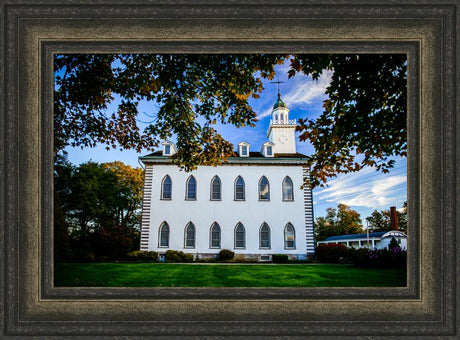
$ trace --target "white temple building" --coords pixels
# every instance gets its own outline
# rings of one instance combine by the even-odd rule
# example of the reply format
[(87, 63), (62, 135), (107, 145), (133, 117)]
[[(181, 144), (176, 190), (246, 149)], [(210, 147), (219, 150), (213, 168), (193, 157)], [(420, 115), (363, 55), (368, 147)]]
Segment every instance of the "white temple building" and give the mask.
[(238, 144), (238, 149), (226, 163), (218, 166), (200, 166), (192, 172), (185, 172), (176, 165), (171, 163), (170, 158), (176, 151), (175, 145), (169, 141), (165, 141), (161, 150), (139, 158), (145, 167), (145, 177), (140, 250), (157, 251), (162, 256), (168, 249), (181, 251), (204, 257), (216, 256), (221, 249), (229, 249), (235, 252), (235, 257), (244, 257), (264, 261), (271, 260), (272, 254), (286, 254), (292, 259), (305, 259), (314, 255), (314, 245), (312, 191), (307, 187), (301, 188), (309, 172), (306, 162), (306, 156), (296, 152), (296, 144), (295, 133), (296, 121), (289, 119), (289, 110), (279, 94), (272, 111), (272, 116), (267, 132), (268, 140), (260, 146), (259, 152), (252, 151), (250, 144), (244, 141)]

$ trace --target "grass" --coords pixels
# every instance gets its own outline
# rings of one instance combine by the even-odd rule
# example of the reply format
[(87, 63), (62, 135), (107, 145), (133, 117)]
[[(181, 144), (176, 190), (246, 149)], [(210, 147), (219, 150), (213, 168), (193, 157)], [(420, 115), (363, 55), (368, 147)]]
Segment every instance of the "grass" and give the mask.
[(406, 286), (406, 271), (397, 269), (376, 269), (356, 268), (350, 265), (308, 264), (188, 264), (141, 263), (55, 263), (55, 286), (60, 287), (397, 287)]

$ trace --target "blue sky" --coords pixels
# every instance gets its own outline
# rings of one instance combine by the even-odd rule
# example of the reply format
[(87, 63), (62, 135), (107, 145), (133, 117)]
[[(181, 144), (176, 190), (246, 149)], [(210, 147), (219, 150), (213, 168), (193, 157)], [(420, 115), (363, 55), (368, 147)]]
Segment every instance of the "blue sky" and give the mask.
[[(329, 180), (327, 187), (315, 189), (313, 193), (315, 218), (326, 215), (326, 209), (330, 207), (336, 208), (339, 203), (347, 204), (353, 209), (359, 212), (365, 226), (365, 217), (370, 215), (374, 209), (381, 210), (387, 210), (391, 206), (395, 206), (399, 209), (407, 199), (407, 167), (406, 158), (395, 158), (396, 162), (394, 169), (387, 174), (380, 173), (371, 168), (366, 168), (356, 173), (344, 174)], [(321, 115), (323, 102), (327, 98), (324, 93), (330, 79), (331, 73), (325, 73), (318, 81), (314, 81), (310, 78), (299, 74), (292, 78), (287, 78), (288, 65), (277, 65), (276, 70), (280, 80), (284, 83), (279, 84), (282, 98), (290, 110), (289, 119), (310, 118), (315, 118)], [(266, 133), (271, 115), (271, 110), (277, 98), (278, 84), (274, 84), (269, 81), (264, 81), (264, 90), (260, 95), (260, 99), (251, 99), (250, 103), (259, 118), (254, 128), (249, 127), (237, 128), (231, 125), (216, 125), (216, 129), (220, 132), (223, 137), (235, 145), (244, 140), (250, 143), (252, 151), (259, 151), (262, 144), (267, 140)], [(94, 148), (66, 148), (71, 162), (77, 164), (91, 160), (98, 162), (108, 162), (119, 160), (132, 166), (139, 166), (138, 157), (148, 153), (148, 151), (137, 153), (132, 150), (121, 151), (117, 150), (106, 150), (104, 145)], [(139, 111), (147, 114), (139, 116), (141, 121), (148, 121), (148, 114), (154, 113), (158, 108), (156, 103), (142, 103)], [(304, 154), (309, 155), (313, 152), (312, 146), (307, 142), (301, 142), (297, 140), (297, 151)]]

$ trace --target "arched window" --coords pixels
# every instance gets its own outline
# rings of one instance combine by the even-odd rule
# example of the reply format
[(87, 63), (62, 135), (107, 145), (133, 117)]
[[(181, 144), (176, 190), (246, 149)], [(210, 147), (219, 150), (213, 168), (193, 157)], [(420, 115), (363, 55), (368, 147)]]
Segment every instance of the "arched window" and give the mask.
[(161, 188), (161, 199), (164, 200), (170, 200), (172, 197), (172, 181), (169, 175), (167, 175), (163, 178)]
[(170, 230), (168, 224), (165, 222), (163, 222), (159, 230), (159, 247), (169, 247), (169, 236)]
[(210, 248), (220, 248), (221, 246), (221, 230), (219, 225), (216, 221), (211, 227), (210, 232)]
[(193, 223), (191, 222), (189, 222), (186, 227), (185, 230), (185, 248), (195, 248), (195, 227)]
[(219, 177), (217, 176), (216, 176), (212, 179), (211, 184), (211, 200), (221, 200), (221, 181)]
[(197, 185), (196, 180), (194, 176), (190, 176), (187, 181), (186, 184), (186, 200), (196, 200), (196, 187)]
[(245, 248), (245, 229), (242, 223), (238, 223), (236, 227), (235, 228), (235, 243), (234, 247), (242, 249)]
[(275, 118), (275, 124), (278, 120), (278, 116), (276, 113)]
[(280, 118), (281, 122), (284, 122), (284, 115), (282, 114), (281, 113)]
[(263, 248), (268, 249), (271, 247), (270, 240), (270, 229), (268, 225), (264, 222), (261, 227), (259, 232), (260, 244), (260, 248)]
[(242, 177), (240, 176), (239, 175), (235, 181), (235, 200), (240, 200), (244, 201), (245, 199), (245, 183)]
[(289, 178), (291, 177), (286, 176), (283, 181), (282, 185), (283, 197), (283, 201), (293, 201), (294, 199), (293, 188), (293, 184), (291, 179)]
[(295, 230), (291, 223), (288, 223), (285, 228), (284, 232), (285, 248), (286, 249), (295, 249)]
[(259, 200), (270, 200), (269, 183), (268, 179), (264, 176), (260, 179), (259, 184)]

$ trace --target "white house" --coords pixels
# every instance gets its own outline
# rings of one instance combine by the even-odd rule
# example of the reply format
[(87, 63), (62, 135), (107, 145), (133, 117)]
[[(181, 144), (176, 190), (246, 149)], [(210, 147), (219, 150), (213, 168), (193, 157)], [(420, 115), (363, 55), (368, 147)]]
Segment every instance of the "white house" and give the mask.
[(380, 249), (387, 248), (390, 243), (392, 238), (394, 237), (398, 243), (399, 247), (402, 248), (407, 249), (407, 235), (399, 231), (395, 230), (390, 231), (374, 232), (358, 234), (341, 235), (333, 236), (327, 238), (323, 241), (318, 241), (317, 244), (342, 244), (348, 247), (361, 248)]
[(306, 163), (306, 156), (296, 152), (295, 132), (296, 120), (289, 120), (289, 110), (279, 95), (272, 111), (272, 116), (267, 133), (268, 141), (263, 144), (259, 152), (251, 151), (251, 145), (244, 141), (238, 144), (238, 148), (233, 157), (229, 157), (227, 163), (217, 166), (200, 166), (192, 172), (186, 172), (170, 162), (169, 158), (177, 150), (171, 141), (164, 142), (162, 150), (139, 158), (145, 166), (145, 178), (140, 250), (156, 250), (160, 255), (171, 249), (206, 257), (217, 255), (221, 249), (229, 249), (235, 252), (235, 256), (253, 258), (263, 261), (271, 259), (272, 254), (288, 254), (290, 258), (303, 259), (314, 255), (312, 189), (301, 187), (309, 173)]

